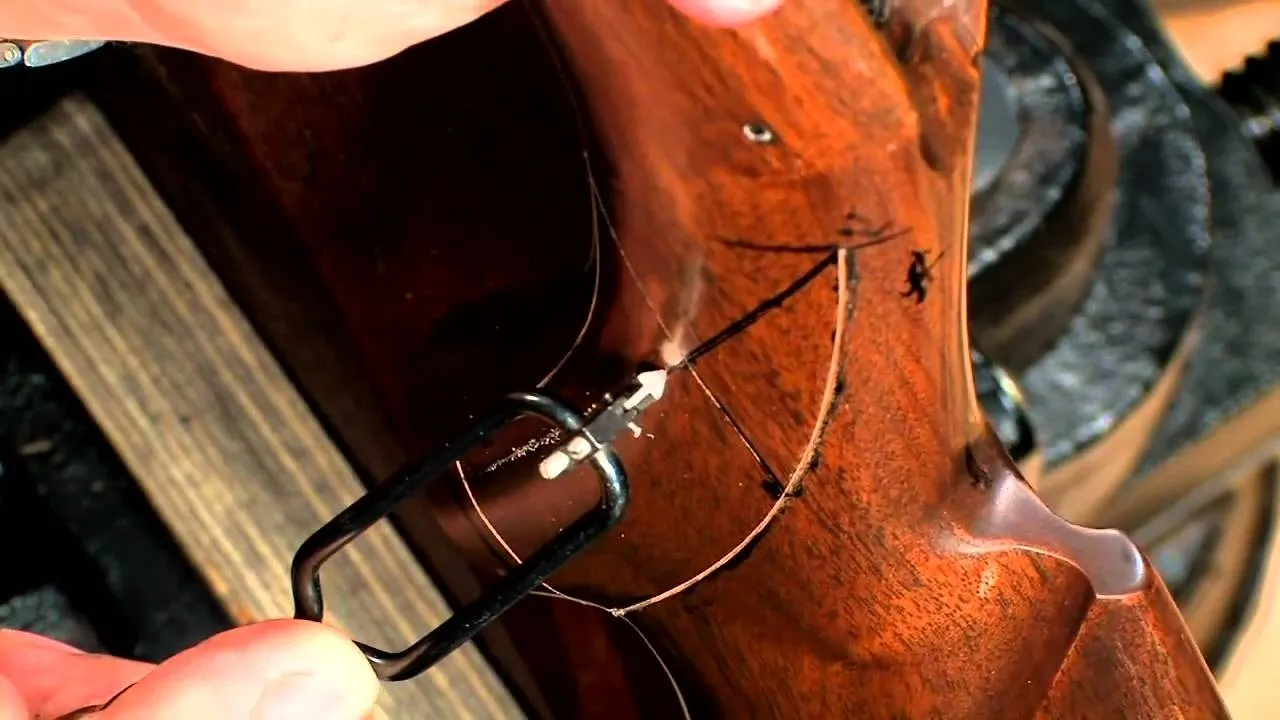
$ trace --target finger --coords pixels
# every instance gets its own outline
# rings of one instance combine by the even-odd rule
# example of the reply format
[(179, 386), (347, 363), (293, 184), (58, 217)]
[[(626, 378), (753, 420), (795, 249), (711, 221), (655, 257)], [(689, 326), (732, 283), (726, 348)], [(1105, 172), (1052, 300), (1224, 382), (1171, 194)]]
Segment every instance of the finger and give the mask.
[(24, 720), (30, 716), (30, 712), (23, 698), (15, 686), (0, 675), (0, 720)]
[[(0, 0), (0, 37), (51, 39), (99, 39), (162, 44), (214, 55), (255, 69), (321, 71), (369, 64), (398, 53), (408, 47), (468, 23), (503, 4), (506, 0), (367, 0), (359, 3), (346, 0), (135, 0)], [(696, 19), (717, 26), (739, 25), (775, 10), (783, 0), (670, 0), (673, 5)]]
[[(153, 668), (150, 664), (87, 653), (53, 640), (29, 633), (10, 630), (0, 630), (0, 674), (37, 716), (55, 717), (76, 709), (105, 702), (123, 688), (137, 681)], [(0, 718), (8, 719), (9, 715), (0, 714)]]
[(295, 620), (277, 620), (239, 628), (219, 635), (163, 663), (114, 702), (94, 720), (137, 720), (143, 718), (178, 718), (196, 720), (361, 720), (371, 713), (380, 687), (367, 661), (351, 641), (325, 625)]
[(670, 0), (675, 7), (700, 21), (717, 26), (734, 26), (758, 19), (774, 11), (781, 5), (783, 0)]
[(0, 0), (0, 37), (53, 39), (72, 38), (143, 42), (173, 46), (221, 57), (262, 70), (325, 70), (364, 65), (397, 53), (410, 46), (468, 23), (502, 4), (505, 0), (367, 0), (359, 3), (346, 0), (129, 0)]

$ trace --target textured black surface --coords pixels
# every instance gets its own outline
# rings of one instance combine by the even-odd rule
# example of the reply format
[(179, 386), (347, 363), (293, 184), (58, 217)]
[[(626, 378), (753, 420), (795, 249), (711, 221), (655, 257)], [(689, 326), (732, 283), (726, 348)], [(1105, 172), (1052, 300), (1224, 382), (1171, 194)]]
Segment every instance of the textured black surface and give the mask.
[(1086, 112), (1085, 99), (1072, 74), (1071, 66), (1054, 45), (1011, 13), (994, 7), (984, 59), (1006, 72), (1015, 101), (1020, 137), (1003, 173), (983, 192), (975, 205), (971, 223), (969, 276), (976, 278), (1031, 235), (1069, 189), (1084, 160), (1088, 138), (1085, 128)]
[(1012, 156), (995, 183), (974, 198), (969, 291), (971, 337), (976, 346), (1013, 372), (1022, 374), (1063, 338), (1089, 292), (1115, 216), (1119, 161), (1106, 91), (1087, 59), (1080, 56), (1060, 31), (1030, 12), (994, 7), (985, 59), (989, 67), (1000, 67), (1010, 78), (1011, 94), (1016, 97), (1018, 137)]
[[(0, 623), (6, 627), (37, 627), (40, 631), (79, 641), (94, 640), (113, 653), (144, 660), (159, 661), (231, 625), (81, 405), (8, 304), (0, 306), (0, 437), (5, 459), (0, 490), (0, 542), (17, 556), (7, 562), (7, 580), (0, 589)], [(11, 571), (16, 565), (24, 568), (21, 581)]]
[(60, 641), (87, 652), (104, 653), (113, 650), (102, 641), (92, 622), (81, 613), (63, 591), (55, 585), (46, 585), (13, 597), (0, 605), (0, 627), (36, 633)]
[(1280, 184), (1280, 40), (1273, 40), (1265, 50), (1249, 57), (1242, 68), (1224, 73), (1218, 89), (1219, 96), (1229, 104), (1238, 118), (1241, 131), (1252, 141), (1270, 170), (1273, 181)]
[(1213, 93), (1199, 82), (1164, 40), (1145, 4), (1121, 0), (1112, 0), (1113, 10), (1147, 42), (1190, 106), (1195, 130), (1206, 152), (1212, 195), (1210, 278), (1204, 313), (1204, 333), (1193, 353), (1177, 395), (1131, 484), (1186, 445), (1204, 436), (1216, 426), (1280, 383), (1280, 257), (1276, 241), (1280, 231), (1280, 194), (1271, 187), (1268, 171), (1254, 148), (1238, 129), (1238, 120)]
[(1162, 376), (1201, 302), (1207, 268), (1209, 198), (1205, 164), (1188, 107), (1138, 38), (1090, 0), (1061, 3), (1044, 0), (1034, 3), (1034, 12), (1066, 36), (1079, 56), (1087, 62), (1108, 95), (1120, 167), (1114, 219), (1091, 291), (1060, 341), (1020, 377), (1047, 464), (1057, 465), (1101, 439), (1139, 405)]
[(13, 549), (7, 555), (0, 581), (0, 626), (43, 633), (90, 651), (129, 651), (136, 645), (137, 637), (123, 620), (118, 604), (105, 586), (84, 549), (39, 496), (31, 478), (23, 472), (21, 458), (6, 452), (0, 467), (0, 547)]

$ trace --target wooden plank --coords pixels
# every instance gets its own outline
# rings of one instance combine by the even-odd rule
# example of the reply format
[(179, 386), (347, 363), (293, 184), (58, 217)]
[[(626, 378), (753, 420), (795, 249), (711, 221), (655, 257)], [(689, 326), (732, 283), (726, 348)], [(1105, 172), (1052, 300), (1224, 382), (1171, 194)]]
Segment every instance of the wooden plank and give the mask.
[[(95, 107), (82, 98), (71, 98), (0, 146), (0, 283), (44, 344), (197, 567), (238, 623), (292, 615), (287, 568), (302, 539), (363, 492), (359, 481)], [(384, 522), (326, 565), (324, 579), (329, 620), (359, 639), (388, 648), (400, 648), (447, 617), (450, 609), (392, 528)], [(469, 644), (418, 680), (387, 686), (379, 707), (391, 718), (509, 718), (522, 716), (512, 698), (476, 649)]]
[[(1277, 669), (1280, 665), (1280, 502), (1273, 507), (1269, 540), (1266, 545), (1255, 594), (1241, 621), (1233, 646), (1229, 650), (1218, 673), (1221, 691), (1233, 718), (1237, 720), (1262, 720), (1273, 717), (1280, 702), (1280, 683), (1276, 682)], [(1267, 470), (1273, 483), (1280, 483), (1280, 456), (1276, 456)]]

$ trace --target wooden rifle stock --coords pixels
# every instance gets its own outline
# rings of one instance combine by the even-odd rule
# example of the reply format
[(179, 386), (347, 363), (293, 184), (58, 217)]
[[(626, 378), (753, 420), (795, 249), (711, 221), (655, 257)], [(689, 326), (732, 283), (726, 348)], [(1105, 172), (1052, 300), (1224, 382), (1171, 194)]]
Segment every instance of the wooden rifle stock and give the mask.
[[(694, 717), (1225, 718), (1214, 682), (1161, 580), (1123, 534), (1071, 526), (1053, 515), (1034, 495), (982, 421), (972, 386), (965, 318), (966, 225), (985, 2), (904, 0), (878, 29), (852, 0), (790, 0), (774, 15), (736, 30), (698, 26), (659, 0), (542, 0), (615, 171), (610, 184), (617, 244), (616, 292), (601, 310), (600, 349), (633, 369), (648, 361), (671, 368), (665, 397), (641, 418), (642, 433), (618, 442), (632, 482), (632, 507), (619, 528), (553, 578), (557, 590), (607, 603), (642, 629), (669, 664)], [(541, 539), (507, 535), (517, 550), (526, 551)], [(551, 384), (572, 396), (573, 381)]]
[[(1163, 585), (1127, 538), (1066, 525), (1046, 511), (983, 425), (973, 393), (965, 325), (966, 207), (985, 2), (894, 1), (887, 23), (875, 29), (854, 0), (787, 0), (775, 15), (735, 30), (698, 26), (660, 0), (540, 0), (605, 148), (612, 174), (597, 173), (614, 225), (600, 224), (600, 252), (590, 254), (579, 136), (538, 37), (515, 4), (385, 63), (343, 74), (259, 74), (188, 54), (144, 51), (141, 64), (158, 100), (145, 107), (129, 92), (98, 95), (206, 248), (206, 252), (373, 477), (451, 440), (468, 418), (508, 392), (528, 389), (554, 367), (545, 388), (585, 407), (649, 362), (670, 367), (665, 394), (639, 417), (640, 435), (617, 442), (632, 484), (631, 506), (620, 526), (552, 578), (554, 589), (611, 608), (637, 626), (667, 665), (693, 717), (815, 718), (1224, 717), (1213, 681)], [(517, 605), (486, 633), (487, 650), (523, 695), (541, 717), (661, 717), (669, 685), (629, 629), (597, 610), (541, 596)], [(589, 472), (540, 481), (531, 445), (494, 438), (494, 451), (522, 448), (500, 463), (462, 462), (467, 481), (405, 504), (401, 526), (458, 601), (511, 568), (508, 549), (523, 558), (596, 496)], [(190, 163), (153, 135), (186, 136), (155, 118), (197, 117)], [(205, 187), (221, 212), (210, 222)]]

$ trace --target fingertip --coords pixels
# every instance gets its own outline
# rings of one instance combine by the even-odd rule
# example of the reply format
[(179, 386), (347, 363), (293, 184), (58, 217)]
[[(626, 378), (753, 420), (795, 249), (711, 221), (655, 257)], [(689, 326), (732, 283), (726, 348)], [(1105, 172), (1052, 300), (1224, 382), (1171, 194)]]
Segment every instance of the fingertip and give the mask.
[(260, 623), (227, 631), (169, 660), (123, 696), (111, 707), (122, 719), (144, 711), (191, 719), (240, 717), (267, 718), (307, 718), (311, 720), (354, 720), (365, 717), (374, 707), (380, 686), (367, 660), (352, 641), (334, 629), (321, 624), (297, 620), (280, 620)]
[(25, 720), (30, 716), (30, 712), (22, 696), (14, 685), (2, 676), (0, 676), (0, 720)]
[(310, 668), (306, 672), (318, 685), (331, 687), (340, 686), (348, 702), (357, 710), (350, 717), (365, 717), (374, 707), (381, 689), (380, 683), (365, 655), (350, 638), (336, 629), (320, 623), (297, 620), (281, 620), (264, 623), (274, 626), (271, 632), (280, 632), (293, 635), (297, 646), (297, 652), (307, 654), (310, 659)]
[(702, 22), (716, 26), (727, 27), (740, 25), (760, 18), (771, 13), (781, 6), (783, 0), (670, 0), (671, 4), (681, 11)]

